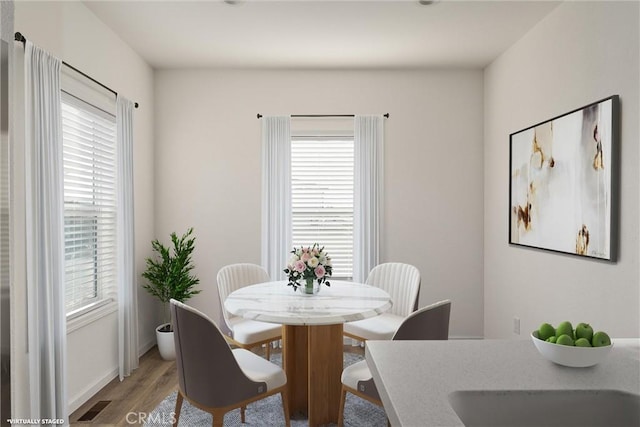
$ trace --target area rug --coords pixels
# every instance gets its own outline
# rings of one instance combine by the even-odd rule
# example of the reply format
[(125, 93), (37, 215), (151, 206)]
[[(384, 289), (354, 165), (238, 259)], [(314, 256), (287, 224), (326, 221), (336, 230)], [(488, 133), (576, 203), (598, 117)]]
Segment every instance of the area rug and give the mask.
[[(246, 411), (245, 425), (240, 422), (240, 410), (237, 409), (226, 414), (224, 420), (224, 426), (236, 427), (247, 426), (281, 426), (285, 425), (280, 395), (275, 395), (248, 405)], [(380, 407), (348, 393), (345, 406), (344, 423), (345, 427), (387, 427), (387, 420), (384, 410)], [(163, 427), (172, 425), (177, 392), (174, 392), (163, 400), (148, 416), (145, 426), (152, 427)], [(185, 400), (183, 404), (179, 421), (179, 426), (189, 427), (212, 426), (212, 418), (210, 414), (192, 406)], [(358, 355), (344, 352), (344, 367), (363, 359)], [(307, 419), (291, 419), (291, 427), (302, 427), (308, 425)], [(281, 366), (281, 353), (272, 354), (271, 361)]]

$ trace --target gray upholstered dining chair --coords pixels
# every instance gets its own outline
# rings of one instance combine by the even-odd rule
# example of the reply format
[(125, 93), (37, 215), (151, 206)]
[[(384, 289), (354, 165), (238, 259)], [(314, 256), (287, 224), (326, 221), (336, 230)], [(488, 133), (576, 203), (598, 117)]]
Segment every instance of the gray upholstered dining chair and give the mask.
[(271, 281), (265, 269), (258, 265), (247, 263), (230, 264), (221, 268), (217, 275), (219, 298), (224, 321), (223, 329), (227, 340), (236, 346), (247, 349), (258, 346), (266, 345), (266, 358), (270, 359), (270, 343), (281, 339), (282, 333), (282, 325), (256, 321), (232, 315), (224, 307), (224, 300), (234, 291), (246, 286)]
[(344, 335), (360, 341), (364, 341), (369, 339), (384, 340), (390, 340), (395, 332), (406, 317), (417, 309), (418, 300), (421, 282), (420, 273), (416, 267), (409, 264), (393, 262), (381, 264), (373, 268), (367, 278), (366, 284), (380, 288), (386, 291), (391, 297), (393, 304), (392, 308), (388, 311), (372, 318), (346, 323), (344, 327)]
[(170, 306), (174, 329), (174, 338), (176, 354), (176, 364), (179, 388), (176, 402), (174, 426), (177, 426), (183, 401), (185, 398), (194, 406), (212, 414), (214, 427), (222, 426), (225, 413), (237, 408), (241, 408), (241, 421), (245, 423), (245, 409), (247, 404), (277, 393), (281, 395), (286, 426), (290, 426), (287, 395), (287, 380), (284, 371), (278, 366), (245, 349), (231, 349), (224, 336), (214, 323), (206, 315), (187, 305), (172, 299)]
[[(451, 300), (443, 300), (427, 306), (412, 313), (403, 321), (391, 340), (447, 340), (449, 335), (449, 325), (451, 305)], [(339, 427), (343, 426), (344, 416), (344, 409), (347, 391), (378, 405), (383, 406), (366, 361), (364, 360), (351, 365), (344, 369), (341, 377), (342, 385), (338, 424)]]

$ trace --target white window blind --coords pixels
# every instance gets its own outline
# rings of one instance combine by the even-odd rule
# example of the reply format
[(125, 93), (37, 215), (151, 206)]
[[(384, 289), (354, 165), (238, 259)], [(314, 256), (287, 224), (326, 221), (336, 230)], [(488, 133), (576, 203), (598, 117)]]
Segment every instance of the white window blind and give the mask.
[(68, 317), (102, 302), (115, 299), (116, 293), (116, 128), (115, 117), (63, 92), (62, 103), (64, 174), (64, 185), (66, 308)]
[(333, 278), (351, 278), (353, 269), (354, 171), (354, 145), (353, 138), (292, 138), (291, 152), (292, 208), (292, 244), (297, 247), (318, 244), (323, 245), (332, 258)]

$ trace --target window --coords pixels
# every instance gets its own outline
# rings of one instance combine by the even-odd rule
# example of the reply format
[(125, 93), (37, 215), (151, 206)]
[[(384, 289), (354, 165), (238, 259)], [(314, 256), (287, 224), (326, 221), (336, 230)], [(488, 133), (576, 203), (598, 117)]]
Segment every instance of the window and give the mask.
[(64, 92), (62, 99), (64, 187), (65, 288), (66, 311), (69, 319), (115, 298), (116, 289), (116, 126), (115, 117)]
[(352, 137), (293, 137), (291, 147), (292, 242), (294, 246), (318, 244), (325, 246), (332, 259), (334, 278), (351, 279), (353, 272), (354, 178), (354, 142)]

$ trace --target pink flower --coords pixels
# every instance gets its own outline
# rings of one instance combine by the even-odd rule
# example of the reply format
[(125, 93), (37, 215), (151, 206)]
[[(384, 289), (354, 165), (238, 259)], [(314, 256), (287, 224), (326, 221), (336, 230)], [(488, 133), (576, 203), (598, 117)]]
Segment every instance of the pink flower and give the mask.
[(311, 257), (311, 256), (308, 252), (304, 252), (301, 257), (301, 261), (305, 262), (309, 260)]
[(294, 269), (299, 272), (303, 272), (306, 268), (305, 262), (301, 260), (297, 260), (294, 265)]
[(319, 279), (325, 276), (325, 269), (322, 265), (318, 265), (315, 269), (314, 271), (317, 278)]

